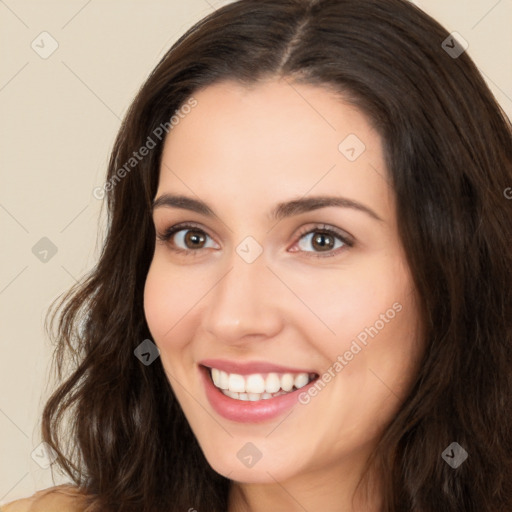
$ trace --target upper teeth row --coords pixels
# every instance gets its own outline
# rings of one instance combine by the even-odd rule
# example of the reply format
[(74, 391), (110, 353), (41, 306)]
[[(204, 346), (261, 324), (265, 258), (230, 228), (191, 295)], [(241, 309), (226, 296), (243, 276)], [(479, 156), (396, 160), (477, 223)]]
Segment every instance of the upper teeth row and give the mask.
[(309, 373), (303, 373), (295, 374), (287, 373), (282, 374), (272, 373), (267, 374), (266, 377), (259, 373), (246, 375), (228, 373), (215, 368), (211, 368), (211, 373), (213, 381), (216, 387), (234, 392), (243, 393), (276, 393), (281, 389), (284, 391), (290, 391), (294, 386), (298, 389), (309, 383)]

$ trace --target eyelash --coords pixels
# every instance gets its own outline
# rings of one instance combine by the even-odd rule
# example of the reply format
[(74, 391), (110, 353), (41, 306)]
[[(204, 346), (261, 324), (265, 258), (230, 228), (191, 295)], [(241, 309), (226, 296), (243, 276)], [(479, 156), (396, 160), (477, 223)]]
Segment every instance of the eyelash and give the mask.
[[(315, 257), (320, 258), (331, 257), (348, 247), (354, 247), (353, 240), (335, 229), (326, 225), (319, 225), (308, 228), (303, 228), (298, 235), (297, 242), (306, 235), (319, 232), (320, 233), (329, 235), (340, 240), (345, 246), (323, 253), (312, 251), (296, 251), (306, 253), (308, 257)], [(162, 233), (157, 233), (157, 239), (163, 243), (168, 243), (173, 235), (183, 230), (192, 230), (200, 232), (211, 238), (204, 230), (197, 225), (189, 223), (183, 223), (171, 227), (167, 229)], [(186, 250), (181, 248), (172, 247), (173, 252), (187, 256), (195, 256), (204, 248)]]

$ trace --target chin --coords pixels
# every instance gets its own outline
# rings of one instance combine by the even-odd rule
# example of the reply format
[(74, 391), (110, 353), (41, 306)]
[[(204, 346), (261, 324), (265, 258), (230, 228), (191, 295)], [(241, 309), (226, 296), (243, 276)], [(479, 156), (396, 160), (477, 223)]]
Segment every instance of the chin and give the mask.
[(225, 477), (239, 482), (248, 483), (275, 483), (275, 481), (283, 481), (295, 475), (299, 467), (300, 461), (295, 461), (288, 455), (284, 455), (282, 458), (264, 454), (257, 455), (256, 449), (249, 441), (235, 437), (231, 439), (231, 443), (224, 443), (225, 449), (221, 454), (216, 446), (212, 451), (203, 448), (203, 452), (207, 461), (214, 471)]

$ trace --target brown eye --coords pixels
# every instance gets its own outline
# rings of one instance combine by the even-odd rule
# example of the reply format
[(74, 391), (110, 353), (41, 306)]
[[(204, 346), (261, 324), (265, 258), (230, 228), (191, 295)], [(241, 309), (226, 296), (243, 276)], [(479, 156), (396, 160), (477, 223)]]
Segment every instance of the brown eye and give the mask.
[(203, 249), (210, 248), (218, 248), (218, 247), (210, 236), (201, 229), (192, 225), (185, 225), (176, 225), (171, 227), (164, 232), (157, 235), (157, 239), (170, 245), (171, 249), (177, 252), (180, 252), (192, 254), (196, 253)]
[(182, 238), (187, 248), (194, 249), (202, 248), (206, 242), (206, 238), (203, 232), (195, 230), (196, 231), (190, 230), (186, 230), (186, 235)]
[(347, 241), (338, 234), (327, 231), (316, 229), (307, 233), (300, 238), (298, 245), (301, 250), (307, 252), (327, 252), (349, 245)]
[(313, 237), (311, 241), (312, 247), (320, 251), (327, 251), (334, 248), (335, 243), (335, 238), (331, 235), (326, 233), (322, 233), (318, 232)]
[[(354, 239), (349, 235), (332, 227), (321, 225), (313, 228), (301, 233), (296, 246), (300, 252), (304, 253), (308, 256), (318, 257), (333, 256), (338, 254), (354, 246)], [(295, 252), (297, 248), (292, 251)]]

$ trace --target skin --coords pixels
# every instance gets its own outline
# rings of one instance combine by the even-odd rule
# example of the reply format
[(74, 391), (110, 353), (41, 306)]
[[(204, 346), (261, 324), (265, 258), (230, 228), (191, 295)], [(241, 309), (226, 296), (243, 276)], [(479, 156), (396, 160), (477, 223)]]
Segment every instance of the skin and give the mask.
[[(228, 511), (379, 510), (380, 495), (377, 484), (372, 487), (368, 503), (351, 502), (362, 468), (386, 425), (392, 420), (409, 390), (423, 351), (417, 335), (419, 314), (415, 290), (398, 234), (393, 190), (388, 186), (381, 139), (364, 115), (327, 88), (294, 83), (284, 79), (271, 79), (248, 88), (234, 82), (221, 82), (193, 94), (198, 104), (170, 132), (165, 142), (156, 199), (167, 193), (180, 194), (205, 201), (217, 215), (212, 217), (175, 207), (161, 206), (154, 209), (154, 221), (157, 234), (180, 222), (194, 222), (204, 234), (205, 241), (183, 237), (199, 233), (182, 231), (166, 242), (158, 241), (145, 286), (145, 314), (169, 381), (211, 467), (232, 480)], [(215, 412), (207, 400), (197, 366), (200, 359), (219, 358), (240, 361), (267, 361), (297, 368), (309, 368), (321, 375), (331, 367), (331, 380), (306, 404), (299, 404), (276, 419), (258, 423), (242, 424), (224, 419)], [(318, 195), (343, 196), (372, 210), (381, 220), (355, 208), (332, 206), (292, 215), (277, 222), (267, 216), (277, 203)], [(373, 325), (397, 302), (402, 308), (356, 355), (337, 373), (332, 366), (364, 329)], [(353, 237), (353, 247), (327, 235), (334, 248), (322, 249), (307, 233), (314, 229), (315, 237), (325, 224)], [(246, 263), (235, 250), (247, 236), (252, 236), (264, 251), (253, 263)], [(352, 162), (337, 147), (350, 134), (356, 134), (367, 149)], [(263, 456), (251, 469), (243, 466), (236, 454), (247, 442), (255, 444)], [(188, 249), (188, 254), (175, 253), (174, 248)]]

